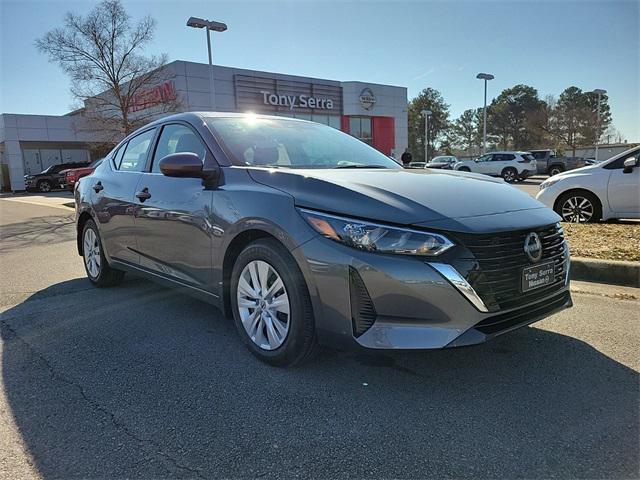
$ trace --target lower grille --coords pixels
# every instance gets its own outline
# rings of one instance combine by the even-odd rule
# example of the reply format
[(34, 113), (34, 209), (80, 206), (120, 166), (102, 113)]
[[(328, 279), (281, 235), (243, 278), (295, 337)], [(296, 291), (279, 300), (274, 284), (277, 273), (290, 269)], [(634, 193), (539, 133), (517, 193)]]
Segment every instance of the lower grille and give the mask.
[(376, 311), (362, 279), (358, 272), (353, 268), (349, 266), (349, 280), (351, 308), (351, 314), (354, 336), (359, 337), (372, 326), (376, 319)]
[(529, 306), (503, 314), (493, 316), (485, 319), (478, 323), (474, 328), (486, 335), (495, 335), (518, 326), (527, 324), (562, 306), (569, 300), (570, 296), (569, 292), (565, 292), (546, 301), (542, 304)]
[[(481, 298), (490, 311), (509, 309), (523, 305), (544, 297), (562, 288), (565, 282), (567, 263), (567, 253), (564, 240), (564, 232), (558, 224), (533, 229), (493, 234), (460, 234), (456, 237), (474, 256), (466, 260), (473, 261), (474, 267), (467, 272), (466, 279)], [(536, 232), (540, 237), (543, 248), (542, 262), (553, 261), (555, 265), (554, 282), (548, 286), (521, 293), (521, 274), (523, 268), (532, 265), (523, 249), (525, 238), (530, 232)]]

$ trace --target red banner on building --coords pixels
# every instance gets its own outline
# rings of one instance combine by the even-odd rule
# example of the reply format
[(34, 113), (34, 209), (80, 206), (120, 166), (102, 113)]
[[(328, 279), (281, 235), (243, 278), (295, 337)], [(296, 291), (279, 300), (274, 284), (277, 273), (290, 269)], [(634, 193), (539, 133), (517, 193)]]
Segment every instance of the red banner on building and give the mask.
[(129, 112), (134, 112), (146, 109), (159, 104), (175, 100), (177, 97), (174, 81), (166, 81), (164, 83), (142, 91), (133, 96), (129, 108)]

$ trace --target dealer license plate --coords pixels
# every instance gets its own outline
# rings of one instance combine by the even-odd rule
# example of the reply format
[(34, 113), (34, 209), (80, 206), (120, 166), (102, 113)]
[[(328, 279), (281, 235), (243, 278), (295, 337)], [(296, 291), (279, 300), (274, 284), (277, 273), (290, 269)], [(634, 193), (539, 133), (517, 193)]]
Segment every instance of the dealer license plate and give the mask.
[(525, 267), (522, 271), (521, 288), (522, 292), (526, 292), (535, 289), (543, 287), (553, 283), (555, 278), (555, 262), (547, 262), (542, 264)]

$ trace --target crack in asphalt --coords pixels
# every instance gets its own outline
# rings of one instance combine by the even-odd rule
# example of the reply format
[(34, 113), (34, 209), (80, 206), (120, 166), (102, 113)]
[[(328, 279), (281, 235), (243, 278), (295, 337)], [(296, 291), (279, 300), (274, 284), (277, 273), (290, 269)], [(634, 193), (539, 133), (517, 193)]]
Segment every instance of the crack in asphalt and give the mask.
[(17, 331), (4, 320), (0, 320), (0, 327), (9, 333), (8, 338), (13, 337), (23, 344), (29, 352), (43, 363), (48, 371), (52, 379), (68, 385), (76, 389), (84, 401), (94, 410), (100, 412), (108, 417), (115, 428), (140, 444), (142, 448), (167, 460), (178, 470), (186, 471), (200, 479), (205, 479), (199, 469), (189, 467), (180, 463), (169, 454), (161, 450), (161, 446), (152, 440), (138, 436), (125, 424), (117, 419), (115, 415), (97, 402), (88, 395), (82, 386), (71, 379), (57, 372), (46, 357), (41, 354), (27, 341), (19, 335)]

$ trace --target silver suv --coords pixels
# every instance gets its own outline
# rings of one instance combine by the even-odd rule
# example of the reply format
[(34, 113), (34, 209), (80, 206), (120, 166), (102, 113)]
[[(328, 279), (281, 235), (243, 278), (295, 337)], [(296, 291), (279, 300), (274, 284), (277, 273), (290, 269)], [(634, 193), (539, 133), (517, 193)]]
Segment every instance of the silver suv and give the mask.
[(529, 152), (515, 151), (502, 151), (485, 154), (476, 159), (461, 161), (454, 166), (454, 170), (480, 173), (493, 176), (501, 176), (507, 183), (512, 183), (519, 180), (523, 180), (536, 173), (536, 160)]

